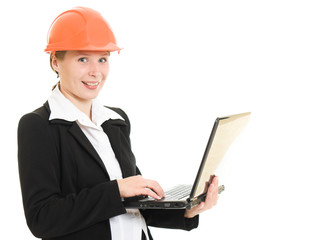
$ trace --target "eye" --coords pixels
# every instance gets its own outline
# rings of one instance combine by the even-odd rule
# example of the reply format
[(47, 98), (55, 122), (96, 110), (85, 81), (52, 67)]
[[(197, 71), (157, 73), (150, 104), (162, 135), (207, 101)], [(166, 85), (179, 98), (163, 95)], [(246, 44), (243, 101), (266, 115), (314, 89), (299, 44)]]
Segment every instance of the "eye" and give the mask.
[(88, 61), (87, 58), (83, 57), (82, 57), (78, 59), (78, 62), (80, 62), (84, 63)]
[(101, 58), (100, 57), (99, 62), (102, 63), (108, 62), (108, 59), (106, 58)]

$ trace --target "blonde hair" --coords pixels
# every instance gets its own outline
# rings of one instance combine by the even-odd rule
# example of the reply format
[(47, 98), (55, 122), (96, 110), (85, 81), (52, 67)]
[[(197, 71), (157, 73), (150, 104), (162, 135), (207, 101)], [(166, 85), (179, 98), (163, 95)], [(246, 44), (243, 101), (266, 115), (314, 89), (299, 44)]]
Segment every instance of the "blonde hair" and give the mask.
[[(59, 78), (59, 73), (53, 68), (52, 61), (54, 56), (59, 60), (63, 60), (66, 53), (66, 51), (57, 51), (54, 53), (50, 52), (50, 66), (53, 71), (57, 74), (57, 78)], [(57, 86), (60, 88), (60, 81), (58, 81), (52, 88), (53, 91)]]

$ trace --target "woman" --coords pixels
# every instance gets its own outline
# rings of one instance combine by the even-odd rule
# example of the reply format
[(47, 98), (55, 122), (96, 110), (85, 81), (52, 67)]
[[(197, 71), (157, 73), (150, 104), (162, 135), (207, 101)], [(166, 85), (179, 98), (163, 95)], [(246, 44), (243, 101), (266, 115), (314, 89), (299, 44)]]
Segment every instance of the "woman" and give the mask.
[(156, 181), (143, 178), (137, 168), (130, 144), (130, 123), (128, 117), (121, 109), (104, 107), (96, 99), (106, 80), (109, 70), (109, 60), (110, 52), (122, 50), (117, 46), (113, 33), (106, 22), (99, 13), (89, 8), (77, 7), (61, 14), (55, 19), (48, 32), (48, 44), (45, 51), (50, 53), (50, 63), (52, 68), (58, 75), (60, 79), (48, 100), (43, 106), (21, 118), (18, 129), (18, 154), (20, 178), (25, 214), (28, 226), (34, 235), (39, 238), (60, 240), (79, 239), (93, 240), (120, 239), (153, 239), (147, 226), (152, 226), (190, 230), (198, 226), (198, 213), (210, 208), (217, 203), (218, 181), (216, 177), (209, 189), (206, 201), (190, 210), (125, 210), (121, 199), (141, 195), (148, 195), (157, 199), (164, 197), (164, 193), (161, 187)]

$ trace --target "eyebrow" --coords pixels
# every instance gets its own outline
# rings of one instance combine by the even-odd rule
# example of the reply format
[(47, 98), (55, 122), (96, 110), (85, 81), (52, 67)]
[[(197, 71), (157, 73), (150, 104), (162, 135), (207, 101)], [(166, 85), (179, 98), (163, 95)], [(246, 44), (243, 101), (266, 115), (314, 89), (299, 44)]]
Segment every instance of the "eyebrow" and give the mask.
[[(89, 56), (90, 54), (79, 52), (77, 52), (76, 56)], [(108, 51), (107, 51), (103, 54), (100, 55), (102, 56), (110, 56), (110, 52)]]

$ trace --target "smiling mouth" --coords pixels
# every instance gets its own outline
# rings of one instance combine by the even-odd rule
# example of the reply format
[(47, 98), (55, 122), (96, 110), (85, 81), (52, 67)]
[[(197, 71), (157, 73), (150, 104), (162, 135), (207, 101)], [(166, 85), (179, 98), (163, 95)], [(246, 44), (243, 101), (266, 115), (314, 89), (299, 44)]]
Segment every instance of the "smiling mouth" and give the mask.
[(101, 81), (95, 82), (86, 82), (82, 81), (82, 83), (88, 86), (95, 86), (99, 85)]

